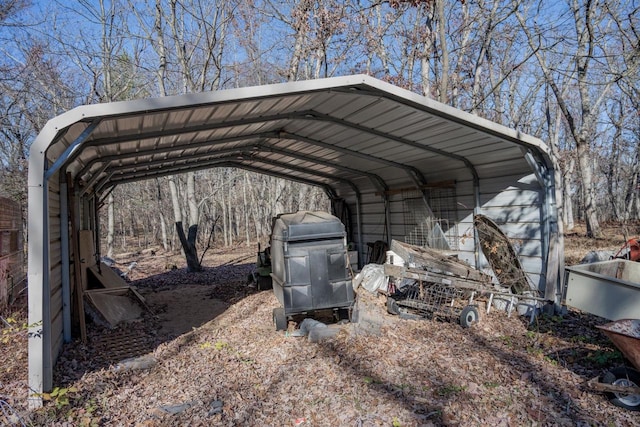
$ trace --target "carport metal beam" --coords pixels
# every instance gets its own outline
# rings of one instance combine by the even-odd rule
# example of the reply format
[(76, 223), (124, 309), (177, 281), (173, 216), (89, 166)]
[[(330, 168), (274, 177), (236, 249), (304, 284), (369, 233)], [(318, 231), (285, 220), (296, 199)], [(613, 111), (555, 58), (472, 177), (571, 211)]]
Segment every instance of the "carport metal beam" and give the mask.
[[(156, 139), (169, 136), (173, 136), (219, 129), (230, 128), (237, 126), (243, 126), (260, 123), (265, 123), (282, 120), (310, 119), (313, 114), (318, 114), (311, 110), (292, 113), (286, 113), (253, 117), (245, 117), (240, 119), (183, 127), (175, 129), (166, 129), (155, 131), (138, 133), (109, 138), (97, 138), (87, 142), (82, 145), (87, 147), (98, 146), (105, 144), (109, 145), (149, 139)], [(66, 162), (69, 163), (75, 160), (79, 154), (79, 150), (74, 150)]]
[[(470, 170), (475, 182), (478, 178), (477, 172), (469, 160), (464, 157), (426, 146), (417, 142), (395, 136), (367, 127), (312, 110), (306, 110), (295, 113), (278, 114), (256, 117), (250, 117), (218, 123), (212, 123), (181, 128), (126, 135), (119, 137), (94, 139), (85, 143), (86, 146), (98, 146), (104, 144), (121, 143), (147, 139), (152, 139), (189, 133), (195, 133), (208, 130), (233, 127), (237, 125), (244, 125), (282, 120), (318, 120), (332, 122), (350, 128), (391, 140), (449, 158), (461, 161)], [(78, 150), (73, 149), (67, 162), (73, 161), (78, 156)], [(242, 139), (247, 138), (239, 136), (237, 138)], [(192, 145), (197, 143), (192, 143), (184, 145)]]
[(375, 186), (386, 192), (389, 188), (385, 181), (380, 176), (376, 174), (347, 167), (335, 162), (328, 162), (316, 157), (309, 156), (294, 152), (290, 150), (282, 149), (272, 145), (265, 145), (260, 146), (261, 150), (255, 150), (258, 151), (266, 151), (313, 163), (342, 170), (357, 175), (365, 176), (369, 178)]
[(388, 190), (388, 187), (382, 178), (376, 174), (355, 169), (335, 163), (327, 162), (318, 158), (311, 157), (265, 144), (250, 144), (218, 150), (211, 152), (200, 153), (188, 156), (172, 157), (168, 157), (156, 160), (118, 166), (109, 168), (109, 172), (113, 173), (130, 171), (136, 173), (138, 168), (141, 172), (153, 170), (149, 166), (176, 167), (180, 164), (186, 168), (195, 162), (214, 160), (220, 158), (219, 154), (237, 153), (238, 155), (251, 156), (255, 153), (264, 152), (271, 152), (304, 161), (338, 169), (349, 172), (355, 175), (366, 176), (382, 191)]
[[(108, 167), (111, 160), (121, 160), (130, 157), (137, 157), (147, 155), (174, 152), (178, 147), (182, 147), (186, 150), (196, 149), (200, 147), (207, 147), (220, 144), (251, 139), (272, 138), (276, 138), (280, 139), (284, 136), (289, 139), (298, 140), (316, 146), (358, 157), (405, 170), (419, 188), (427, 183), (422, 175), (416, 168), (373, 156), (305, 137), (282, 131), (277, 132), (269, 132), (218, 139), (214, 141), (204, 141), (193, 143), (188, 143), (177, 146), (163, 147), (154, 149), (133, 151), (116, 155), (109, 155), (93, 159), (85, 165), (81, 171), (77, 174), (78, 178), (84, 176), (95, 162), (104, 162), (104, 164), (82, 187), (81, 194), (84, 194), (98, 178)], [(388, 189), (388, 186), (384, 187), (383, 182), (379, 176), (375, 175), (375, 179), (381, 182), (381, 189)], [(271, 151), (281, 150), (286, 151), (268, 143)], [(295, 157), (302, 158), (302, 156), (296, 153)], [(225, 150), (216, 150), (217, 154)], [(294, 154), (290, 150), (289, 155)], [(315, 159), (314, 162), (320, 161)]]
[[(76, 180), (80, 178), (89, 172), (93, 164), (116, 160), (120, 160), (135, 157), (149, 155), (155, 155), (175, 152), (179, 150), (186, 150), (195, 149), (236, 142), (256, 139), (257, 140), (264, 137), (273, 136), (273, 132), (254, 134), (222, 138), (213, 140), (208, 139), (203, 141), (193, 142), (188, 142), (183, 144), (163, 146), (140, 150), (122, 151), (117, 154), (95, 157), (86, 163), (76, 176)], [(137, 140), (133, 139), (129, 142)]]
[[(305, 174), (314, 175), (328, 180), (339, 181), (346, 184), (359, 193), (359, 189), (352, 181), (316, 171), (311, 171), (307, 169), (286, 164), (252, 155), (244, 159), (237, 159), (238, 156), (233, 156), (221, 157), (197, 166), (198, 169), (206, 169), (208, 165), (214, 165), (219, 162), (237, 160), (241, 162), (245, 161), (262, 163), (289, 170)], [(123, 179), (111, 179), (112, 174), (107, 178), (103, 179), (97, 186), (98, 192), (108, 184), (112, 184), (117, 185), (129, 180), (129, 178), (134, 178), (134, 180), (141, 180), (156, 176), (168, 175), (174, 173), (189, 170), (194, 170), (194, 167), (185, 167), (188, 165), (183, 165), (176, 167), (160, 168), (155, 171), (150, 170), (137, 172), (133, 174), (123, 174)]]
[(296, 134), (284, 131), (280, 131), (278, 134), (279, 138), (290, 139), (305, 142), (312, 145), (331, 150), (341, 153), (357, 157), (382, 164), (388, 166), (405, 170), (411, 179), (420, 187), (426, 184), (426, 180), (421, 172), (413, 166), (403, 164), (395, 162), (375, 156), (328, 143)]

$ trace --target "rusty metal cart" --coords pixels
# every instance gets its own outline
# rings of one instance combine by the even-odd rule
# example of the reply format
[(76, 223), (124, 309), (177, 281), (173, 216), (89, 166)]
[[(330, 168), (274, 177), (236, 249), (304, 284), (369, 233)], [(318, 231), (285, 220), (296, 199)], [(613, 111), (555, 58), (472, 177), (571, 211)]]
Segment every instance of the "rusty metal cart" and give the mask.
[(605, 334), (620, 351), (633, 367), (623, 366), (613, 368), (601, 376), (586, 382), (587, 386), (594, 390), (605, 392), (612, 403), (617, 406), (634, 411), (640, 411), (640, 319), (622, 319), (597, 327), (602, 330)]

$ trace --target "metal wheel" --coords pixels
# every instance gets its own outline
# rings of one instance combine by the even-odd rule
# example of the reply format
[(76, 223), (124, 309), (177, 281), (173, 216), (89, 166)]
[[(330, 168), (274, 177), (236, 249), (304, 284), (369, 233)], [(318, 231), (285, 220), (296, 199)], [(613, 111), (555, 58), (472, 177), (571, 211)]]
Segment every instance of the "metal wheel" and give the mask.
[(479, 315), (478, 311), (475, 306), (468, 305), (463, 308), (459, 318), (461, 327), (467, 328), (479, 321)]
[(398, 315), (400, 314), (400, 309), (395, 299), (391, 298), (392, 297), (387, 297), (387, 311), (389, 314)]
[[(618, 367), (612, 369), (604, 375), (602, 382), (618, 386), (629, 387), (640, 387), (640, 373), (634, 369), (623, 367)], [(640, 394), (624, 394), (615, 392), (606, 393), (611, 403), (617, 406), (633, 411), (640, 411)]]
[(287, 317), (286, 316), (284, 310), (284, 308), (279, 307), (273, 309), (273, 319), (276, 329), (276, 331), (286, 330), (288, 325)]

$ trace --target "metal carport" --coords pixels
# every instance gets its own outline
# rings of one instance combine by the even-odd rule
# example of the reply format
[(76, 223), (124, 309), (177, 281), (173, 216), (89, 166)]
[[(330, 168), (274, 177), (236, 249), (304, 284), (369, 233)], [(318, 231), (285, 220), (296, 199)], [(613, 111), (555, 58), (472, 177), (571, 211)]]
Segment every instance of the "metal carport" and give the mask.
[[(549, 149), (542, 141), (364, 75), (350, 76), (78, 107), (49, 121), (32, 145), (29, 163), (28, 279), (29, 283), (29, 379), (34, 407), (41, 401), (37, 394), (52, 389), (52, 368), (63, 342), (72, 340), (70, 291), (74, 278), (75, 255), (70, 251), (70, 241), (69, 212), (73, 212), (78, 228), (96, 231), (97, 205), (118, 184), (200, 169), (231, 166), (323, 187), (332, 201), (347, 206), (353, 229), (349, 237), (363, 259), (369, 242), (406, 239), (426, 216), (434, 217), (441, 237), (458, 250), (461, 258), (481, 269), (487, 264), (478, 247), (472, 225), (474, 212), (493, 217), (509, 237), (519, 242), (517, 250), (531, 283), (549, 299), (559, 301), (563, 244), (558, 222), (555, 165)], [(445, 203), (445, 209), (424, 206)], [(416, 212), (424, 212), (423, 218), (414, 219)]]

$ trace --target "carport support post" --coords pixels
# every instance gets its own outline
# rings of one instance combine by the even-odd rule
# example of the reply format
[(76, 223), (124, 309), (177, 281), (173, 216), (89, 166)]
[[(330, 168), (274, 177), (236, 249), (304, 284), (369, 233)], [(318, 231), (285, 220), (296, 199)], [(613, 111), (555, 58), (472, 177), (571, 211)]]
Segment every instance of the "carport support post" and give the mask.
[[(474, 202), (474, 217), (481, 213), (481, 201), (479, 179), (477, 175), (474, 170), (473, 180)], [(480, 259), (481, 245), (479, 234), (477, 229), (473, 227), (474, 244), (474, 248), (475, 268), (479, 270), (481, 269)], [(473, 225), (473, 218), (472, 223)]]
[(68, 207), (67, 174), (61, 171), (60, 177), (60, 211), (61, 219), (60, 223), (61, 243), (62, 283), (62, 298), (63, 320), (63, 338), (65, 343), (71, 342), (71, 300), (69, 244), (69, 230)]
[[(541, 207), (542, 225), (542, 234), (541, 238), (542, 246), (542, 276), (544, 279), (544, 294), (546, 299), (556, 299), (559, 294), (557, 289), (561, 288), (560, 281), (562, 280), (559, 276), (559, 256), (557, 248), (558, 230), (558, 217), (555, 186), (555, 172), (553, 167), (549, 167), (541, 158), (538, 162), (531, 150), (525, 151), (525, 158), (530, 165), (540, 186), (542, 187), (541, 191), (543, 198), (543, 202)], [(564, 258), (562, 258), (562, 266), (564, 263)]]
[(96, 261), (99, 269), (101, 268), (100, 259), (101, 259), (100, 238), (100, 220), (99, 211), (100, 207), (99, 198), (94, 192), (92, 199), (93, 210), (92, 211), (94, 226), (94, 237), (95, 251)]
[(362, 214), (361, 209), (361, 195), (358, 190), (356, 193), (356, 217), (358, 232), (358, 268), (360, 269), (363, 264), (362, 263), (364, 258), (363, 237), (362, 221), (361, 218)]
[(557, 230), (557, 237), (551, 242), (555, 242), (553, 253), (557, 253), (558, 269), (558, 276), (556, 288), (555, 300), (556, 310), (560, 310), (561, 306), (565, 284), (564, 282), (565, 278), (565, 263), (564, 250), (560, 250), (557, 248), (564, 248), (564, 225), (562, 219), (562, 213), (559, 208), (564, 209), (565, 202), (563, 198), (562, 190), (558, 184), (562, 182), (562, 179), (559, 166), (558, 166), (554, 156), (552, 160), (554, 163), (554, 179), (555, 205), (556, 219), (555, 223)]
[(52, 389), (53, 379), (53, 359), (51, 341), (51, 307), (50, 272), (50, 242), (48, 201), (49, 197), (49, 181), (63, 166), (76, 149), (84, 142), (99, 123), (99, 119), (93, 121), (67, 148), (52, 165), (48, 164), (45, 154), (48, 144), (59, 131), (58, 127), (46, 125), (31, 146), (29, 159), (28, 178), (28, 284), (29, 293), (28, 304), (29, 309), (28, 320), (28, 379), (30, 391), (28, 397), (29, 407), (34, 409), (42, 406), (42, 393)]
[[(29, 393), (28, 397), (29, 407), (34, 409), (42, 406), (42, 392), (52, 389), (52, 367), (50, 317), (50, 293), (48, 276), (49, 270), (49, 249), (48, 186), (43, 174), (44, 158), (44, 152), (39, 154), (32, 157), (38, 157), (30, 160), (30, 168), (28, 202), (29, 206), (28, 215), (28, 228), (29, 232), (28, 247), (28, 281), (29, 285), (28, 312), (28, 349)], [(40, 169), (31, 169), (40, 165)]]
[(389, 248), (391, 247), (392, 233), (391, 227), (390, 208), (390, 203), (388, 194), (385, 192), (383, 192), (384, 203), (385, 215), (385, 225), (387, 236), (386, 235), (387, 247)]

